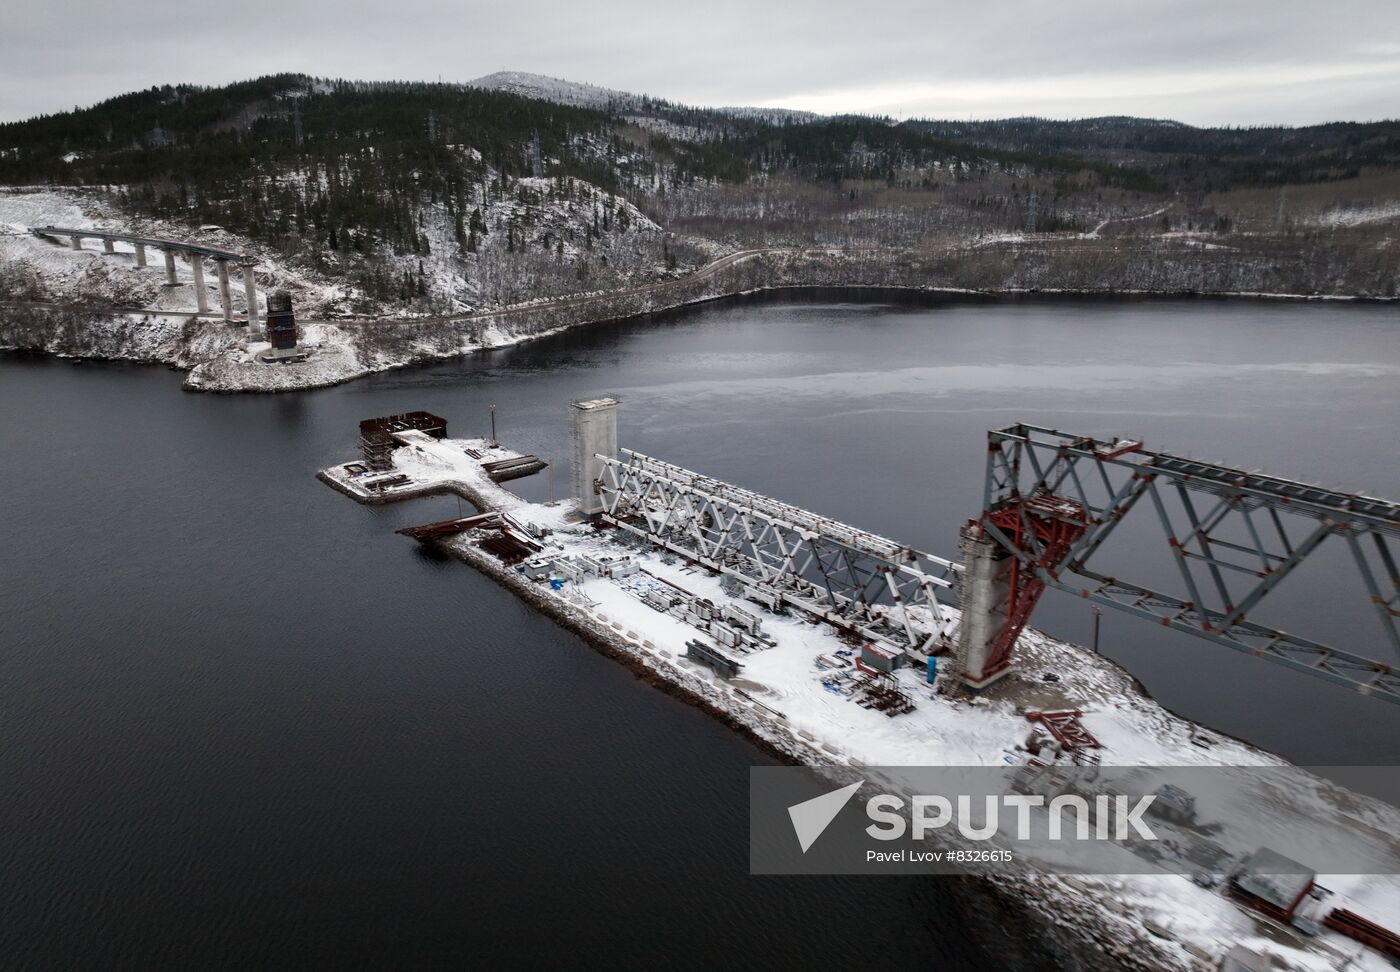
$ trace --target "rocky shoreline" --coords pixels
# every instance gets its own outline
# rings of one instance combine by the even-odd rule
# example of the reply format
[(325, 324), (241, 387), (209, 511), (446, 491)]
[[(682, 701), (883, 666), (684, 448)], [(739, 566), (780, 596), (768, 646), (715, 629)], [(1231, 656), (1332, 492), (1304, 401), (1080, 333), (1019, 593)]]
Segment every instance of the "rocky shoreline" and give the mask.
[[(719, 259), (691, 275), (618, 291), (547, 300), (469, 315), (414, 319), (360, 320), (306, 324), (304, 342), (314, 349), (306, 361), (293, 364), (263, 364), (242, 350), (239, 329), (214, 321), (131, 314), (100, 309), (26, 310), (12, 305), (0, 311), (0, 349), (38, 351), (62, 356), (161, 363), (187, 371), (186, 390), (220, 392), (281, 392), (327, 387), (383, 371), (444, 360), (542, 337), (568, 328), (647, 316), (705, 303), (749, 296), (825, 293), (842, 300), (1054, 299), (1062, 297), (1329, 300), (1396, 300), (1368, 295), (1286, 293), (1261, 287), (1258, 274), (1243, 273), (1237, 263), (1206, 252), (1212, 272), (1193, 264), (1191, 275), (1149, 273), (1130, 255), (1117, 254), (1116, 273), (1095, 262), (1090, 273), (1077, 247), (953, 248), (930, 253), (820, 248), (740, 251)], [(1161, 286), (1127, 286), (1144, 278)]]

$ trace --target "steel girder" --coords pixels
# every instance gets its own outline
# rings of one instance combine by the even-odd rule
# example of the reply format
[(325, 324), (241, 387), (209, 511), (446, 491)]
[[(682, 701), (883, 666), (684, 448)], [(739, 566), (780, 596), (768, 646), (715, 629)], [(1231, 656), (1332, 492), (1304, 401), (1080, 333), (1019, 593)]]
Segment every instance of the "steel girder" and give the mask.
[(851, 526), (626, 449), (621, 460), (600, 455), (604, 465), (598, 487), (605, 509), (601, 518), (690, 559), (779, 596), (784, 604), (878, 643), (927, 654), (948, 646), (954, 620), (939, 601), (938, 592), (956, 586), (960, 566)]
[[(1389, 541), (1400, 537), (1400, 504), (1146, 450), (1140, 442), (1107, 442), (1024, 424), (989, 432), (982, 526), (992, 538), (1047, 585), (1400, 704), (1400, 577)], [(1343, 538), (1358, 570), (1358, 591), (1364, 591), (1395, 663), (1373, 660), (1254, 622), (1249, 615), (1330, 536)], [(1091, 561), (1123, 519), (1140, 506), (1155, 513), (1135, 518), (1155, 523), (1164, 536), (1186, 595), (1164, 593), (1093, 570)], [(1060, 516), (1082, 531), (1066, 551), (1047, 552), (1029, 518), (1055, 506), (1031, 500), (1060, 499)], [(1028, 520), (1019, 545), (1001, 525), (1016, 510)]]

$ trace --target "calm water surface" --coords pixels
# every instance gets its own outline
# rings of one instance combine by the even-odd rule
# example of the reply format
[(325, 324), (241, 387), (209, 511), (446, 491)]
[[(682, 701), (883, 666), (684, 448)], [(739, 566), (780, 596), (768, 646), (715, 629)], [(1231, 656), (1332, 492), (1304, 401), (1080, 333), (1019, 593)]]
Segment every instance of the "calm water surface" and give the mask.
[[(607, 393), (622, 397), (621, 443), (953, 557), (958, 524), (978, 511), (986, 429), (1022, 419), (1102, 435), (1133, 434), (1152, 446), (1393, 497), (1399, 495), (1400, 339), (1393, 307), (1260, 303), (1064, 301), (910, 306), (762, 302), (713, 306), (661, 319), (588, 329), (451, 364), (388, 374), (317, 393), (271, 397), (183, 395), (173, 371), (0, 357), (0, 780), (0, 954), (17, 967), (399, 966), (517, 960), (667, 965), (861, 963), (979, 968), (1053, 968), (1053, 958), (998, 953), (997, 936), (954, 932), (979, 914), (960, 886), (939, 881), (758, 879), (747, 876), (746, 768), (766, 757), (715, 721), (643, 684), (463, 565), (431, 557), (392, 530), (456, 512), (455, 499), (364, 510), (314, 481), (315, 469), (353, 456), (358, 419), (418, 407), (445, 415), (456, 435), (483, 434), (492, 402), (508, 445), (559, 459), (559, 472), (519, 484), (534, 499), (567, 490), (568, 401)], [(1400, 709), (1123, 617), (1104, 618), (1103, 646), (1171, 707), (1306, 763), (1400, 763)], [(1370, 618), (1342, 602), (1349, 589), (1325, 563), (1280, 600), (1273, 617), (1285, 627), (1378, 651)], [(1048, 594), (1036, 622), (1059, 636), (1087, 641), (1091, 617), (1082, 602)]]

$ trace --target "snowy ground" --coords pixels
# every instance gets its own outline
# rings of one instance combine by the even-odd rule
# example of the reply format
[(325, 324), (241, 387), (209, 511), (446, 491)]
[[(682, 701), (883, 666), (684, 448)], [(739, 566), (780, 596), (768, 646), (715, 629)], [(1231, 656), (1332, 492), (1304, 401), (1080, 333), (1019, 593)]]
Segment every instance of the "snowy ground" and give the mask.
[[(1028, 729), (1024, 708), (1074, 707), (1084, 711), (1084, 725), (1102, 742), (1105, 766), (1279, 766), (1282, 760), (1245, 744), (1205, 732), (1142, 695), (1129, 675), (1107, 660), (1029, 630), (1018, 647), (1021, 686), (967, 701), (934, 694), (918, 671), (903, 669), (897, 677), (918, 707), (895, 718), (863, 707), (826, 686), (819, 656), (837, 656), (850, 647), (826, 626), (729, 599), (717, 578), (673, 558), (618, 542), (619, 531), (599, 531), (581, 522), (572, 504), (531, 504), (490, 481), (466, 448), (482, 449), (480, 440), (430, 440), (420, 436), (394, 453), (395, 470), (411, 477), (400, 493), (404, 498), (447, 486), (485, 509), (497, 509), (547, 535), (545, 557), (628, 556), (642, 569), (621, 579), (588, 575), (555, 587), (491, 566), (471, 533), (452, 539), (448, 546), (464, 558), (554, 601), (559, 609), (607, 634), (609, 644), (741, 722), (756, 735), (805, 762), (860, 766), (974, 766), (1024, 763)], [(1278, 968), (1325, 971), (1351, 955), (1354, 969), (1382, 970), (1390, 966), (1381, 956), (1329, 931), (1313, 940), (1267, 924), (1183, 876), (1049, 878), (1106, 924), (1150, 936), (1185, 969), (1240, 942), (1274, 959)], [(760, 615), (773, 647), (735, 655), (745, 667), (732, 682), (684, 657), (686, 640), (706, 637), (698, 629), (643, 602), (645, 590), (668, 585)], [(1336, 893), (1326, 907), (1346, 907), (1392, 928), (1400, 917), (1400, 876), (1323, 875), (1319, 881)], [(1299, 797), (1341, 809), (1356, 826), (1386, 839), (1400, 831), (1400, 822), (1373, 801), (1354, 799), (1327, 782), (1314, 778), (1314, 790)], [(351, 478), (341, 465), (322, 472), (344, 489)], [(1044, 672), (1057, 673), (1060, 682), (1043, 682)]]
[[(105, 228), (150, 237), (186, 240), (258, 256), (255, 269), (264, 308), (266, 292), (280, 288), (292, 290), (298, 310), (313, 315), (337, 308), (342, 289), (311, 278), (271, 256), (264, 247), (214, 226), (196, 229), (159, 220), (138, 218), (118, 210), (96, 193), (67, 189), (20, 189), (0, 191), (0, 267), (10, 274), (28, 274), (43, 286), (45, 300), (66, 301), (97, 298), (119, 306), (183, 312), (197, 310), (191, 267), (181, 259), (176, 259), (177, 286), (167, 287), (163, 254), (148, 250), (148, 267), (136, 267), (133, 245), (117, 242), (113, 254), (104, 253), (100, 243), (88, 240), (81, 251), (72, 250), (67, 243), (35, 237), (29, 232), (32, 227), (52, 225), (68, 228)], [(220, 308), (216, 273), (210, 265), (204, 273), (209, 307)], [(234, 313), (242, 316), (247, 311), (242, 284), (235, 279), (230, 289)]]
[(1314, 225), (1326, 227), (1352, 227), (1400, 220), (1400, 201), (1387, 201), (1378, 204), (1340, 207), (1327, 210), (1311, 220)]
[[(0, 343), (65, 355), (151, 361), (192, 369), (186, 388), (215, 391), (280, 391), (322, 387), (388, 368), (509, 344), (537, 334), (515, 332), (504, 318), (481, 326), (436, 324), (430, 317), (404, 321), (405, 307), (390, 318), (350, 326), (343, 319), (355, 293), (286, 265), (258, 244), (215, 227), (190, 228), (120, 212), (97, 191), (0, 188), (0, 295), (48, 303), (109, 306), (142, 311), (91, 322), (89, 334), (70, 331), (13, 341), (0, 332)], [(423, 226), (432, 254), (405, 260), (425, 274), (430, 302), (440, 310), (464, 311), (486, 306), (539, 304), (554, 294), (616, 289), (634, 282), (652, 282), (661, 270), (661, 230), (629, 202), (581, 181), (528, 178), (515, 181), (506, 195), (488, 193), (485, 184), (472, 188), (484, 228), (474, 253), (462, 253), (445, 210), (437, 206)], [(216, 328), (182, 326), (198, 310), (192, 270), (184, 260), (176, 259), (176, 284), (168, 286), (163, 253), (148, 249), (148, 267), (136, 266), (134, 245), (118, 242), (110, 254), (96, 240), (75, 251), (63, 240), (37, 238), (29, 230), (43, 225), (99, 229), (204, 243), (259, 257), (255, 269), (263, 313), (270, 290), (289, 289), (302, 331), (301, 342), (317, 349), (305, 361), (273, 366), (261, 364)], [(205, 267), (206, 304), (214, 310), (199, 323), (219, 321), (221, 308), (216, 272)], [(243, 318), (247, 309), (242, 281), (234, 278), (229, 294), (233, 315)], [(593, 287), (582, 285), (574, 268), (581, 262), (593, 267)], [(594, 236), (601, 213), (608, 228)]]
[[(416, 430), (395, 435), (403, 445), (394, 451), (392, 472), (365, 472), (358, 469), (359, 461), (335, 466), (321, 471), (320, 477), (359, 502), (374, 504), (399, 501), (433, 493), (454, 492), (481, 508), (502, 511), (523, 510), (530, 505), (489, 478), (482, 465), (507, 459), (519, 458), (522, 454), (485, 439), (436, 439)], [(382, 489), (371, 489), (369, 484), (384, 475), (407, 475), (407, 481)], [(561, 524), (558, 508), (541, 507), (544, 524)]]
[(298, 346), (307, 352), (306, 359), (282, 363), (262, 361), (256, 356), (270, 347), (266, 342), (248, 342), (230, 347), (219, 354), (206, 356), (196, 361), (184, 383), (186, 389), (205, 391), (294, 391), (328, 386), (370, 373), (371, 369), (360, 361), (350, 339), (340, 327), (330, 324), (300, 324)]

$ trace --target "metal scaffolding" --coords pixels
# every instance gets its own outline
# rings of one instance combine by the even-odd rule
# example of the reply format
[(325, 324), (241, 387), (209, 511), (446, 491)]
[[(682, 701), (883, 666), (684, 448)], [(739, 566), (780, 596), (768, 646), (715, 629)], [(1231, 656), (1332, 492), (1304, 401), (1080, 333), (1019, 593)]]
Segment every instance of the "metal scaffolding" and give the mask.
[(360, 422), (360, 448), (366, 464), (371, 469), (381, 471), (392, 468), (391, 454), (401, 443), (394, 438), (395, 434), (415, 429), (438, 439), (446, 437), (447, 420), (420, 410), (401, 414), (367, 419)]
[(596, 486), (603, 506), (602, 519), (710, 568), (740, 580), (759, 596), (829, 622), (859, 638), (926, 655), (950, 646), (954, 621), (939, 600), (938, 592), (957, 585), (959, 565), (851, 526), (626, 449), (621, 460), (598, 455), (602, 473)]
[[(1146, 450), (1139, 441), (1108, 442), (1025, 424), (989, 432), (983, 515), (972, 525), (994, 540), (1011, 559), (1000, 629), (991, 646), (992, 663), (1005, 663), (1041, 592), (1047, 585), (1400, 704), (1400, 626), (1400, 577), (1389, 542), (1400, 536), (1400, 504)], [(1263, 599), (1333, 535), (1345, 542), (1361, 583), (1394, 663), (1375, 661), (1252, 621)], [(1183, 588), (1180, 594), (1163, 593), (1101, 572), (1090, 566), (1106, 541), (1145, 497), (1154, 514), (1132, 517), (1162, 536)], [(1151, 552), (1133, 539), (1137, 562)]]

